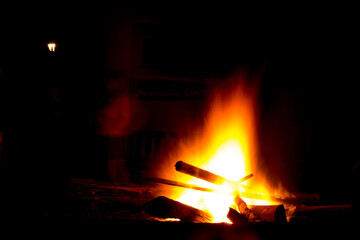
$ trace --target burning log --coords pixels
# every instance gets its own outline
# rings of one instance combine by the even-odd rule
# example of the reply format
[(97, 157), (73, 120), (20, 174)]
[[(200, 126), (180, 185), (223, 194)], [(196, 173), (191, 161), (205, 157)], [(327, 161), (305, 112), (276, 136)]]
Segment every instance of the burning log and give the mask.
[(213, 189), (201, 187), (197, 185), (184, 183), (172, 180), (171, 180), (160, 178), (159, 178), (148, 177), (143, 180), (153, 181), (152, 182), (160, 183), (168, 185), (180, 187), (190, 189), (202, 191), (209, 192), (215, 192), (215, 190)]
[(144, 206), (144, 211), (151, 216), (162, 218), (177, 218), (185, 222), (205, 223), (209, 223), (213, 222), (213, 218), (210, 214), (203, 211), (163, 196), (161, 196), (145, 203)]
[(265, 222), (269, 222), (282, 223), (287, 222), (284, 205), (280, 204), (282, 205), (250, 205), (249, 207), (253, 212), (253, 213), (261, 219), (261, 221)]
[(284, 204), (296, 205), (303, 204), (318, 204), (320, 200), (319, 195), (320, 194), (312, 193), (293, 193), (289, 196), (281, 196), (277, 194), (271, 194), (267, 196), (265, 194), (254, 192), (252, 192), (250, 187), (245, 187), (246, 191), (245, 191), (240, 194), (244, 197), (252, 199), (266, 200), (270, 199), (272, 201)]
[(253, 177), (253, 174), (250, 174), (244, 177), (239, 180), (240, 184), (242, 182), (244, 182)]
[[(231, 186), (236, 190), (239, 186), (244, 188), (247, 187), (237, 182), (230, 180), (218, 175), (213, 173), (197, 167), (186, 163), (182, 161), (178, 161), (175, 165), (176, 170), (178, 171), (189, 175), (215, 184), (220, 185), (225, 183)], [(249, 175), (241, 179), (239, 182), (244, 181), (245, 181), (253, 176), (252, 174)]]
[(194, 177), (199, 178), (212, 183), (219, 185), (224, 183), (225, 182), (231, 182), (231, 184), (235, 184), (236, 183), (223, 177), (210, 172), (194, 166), (186, 163), (182, 161), (178, 161), (175, 165), (176, 170)]
[(249, 209), (245, 201), (243, 201), (239, 195), (236, 195), (235, 199), (234, 197), (234, 201), (238, 208), (240, 213), (241, 214), (247, 218), (248, 222), (261, 222), (261, 219), (257, 217), (251, 209)]

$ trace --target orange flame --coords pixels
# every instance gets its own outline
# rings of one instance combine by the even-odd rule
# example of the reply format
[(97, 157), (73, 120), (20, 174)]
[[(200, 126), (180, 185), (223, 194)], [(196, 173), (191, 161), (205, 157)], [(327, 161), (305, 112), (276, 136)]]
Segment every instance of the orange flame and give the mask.
[[(246, 84), (246, 78), (239, 76), (231, 79), (221, 88), (215, 89), (212, 101), (204, 123), (201, 129), (197, 129), (197, 131), (191, 139), (182, 140), (175, 150), (172, 150), (171, 162), (175, 164), (176, 161), (180, 160), (199, 167), (231, 180), (236, 181), (253, 172), (254, 176), (243, 184), (253, 187), (254, 191), (265, 196), (269, 196), (269, 187), (256, 165), (257, 159), (257, 134), (256, 130), (257, 126), (257, 84), (252, 85)], [(168, 194), (168, 196), (179, 201), (194, 207), (210, 212), (214, 218), (214, 222), (229, 222), (226, 216), (231, 205), (233, 205), (233, 196), (226, 194), (196, 191), (189, 189), (179, 189), (179, 191)], [(170, 178), (183, 182), (194, 184), (204, 187), (219, 189), (218, 186), (184, 174), (179, 172), (173, 173)], [(247, 204), (275, 204), (269, 200), (258, 200), (243, 198)], [(223, 189), (227, 186), (219, 186)]]

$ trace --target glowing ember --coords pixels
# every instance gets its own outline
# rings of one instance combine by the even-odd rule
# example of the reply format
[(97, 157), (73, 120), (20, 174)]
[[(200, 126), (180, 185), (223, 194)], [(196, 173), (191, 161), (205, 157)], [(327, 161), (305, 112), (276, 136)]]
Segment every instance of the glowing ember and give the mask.
[[(251, 188), (251, 193), (255, 193), (262, 196), (262, 199), (268, 199), (269, 192), (269, 188), (266, 181), (262, 176), (261, 171), (256, 167), (257, 155), (257, 137), (256, 131), (257, 117), (256, 112), (257, 108), (256, 99), (257, 88), (253, 86), (245, 86), (244, 78), (240, 78), (232, 79), (232, 83), (225, 89), (216, 89), (214, 93), (214, 97), (204, 123), (203, 128), (199, 129), (193, 138), (181, 142), (177, 149), (171, 151), (176, 153), (171, 156), (173, 162), (180, 160), (201, 168), (226, 178), (233, 181), (238, 181), (250, 173), (254, 173), (254, 177), (243, 183)], [(231, 189), (231, 186), (218, 186), (190, 176), (178, 172), (171, 177), (181, 182), (197, 185), (218, 190), (217, 192), (208, 192), (196, 191), (189, 189), (179, 189), (180, 192), (172, 192), (167, 195), (183, 203), (211, 213), (214, 218), (214, 222), (230, 222), (226, 216), (230, 207), (235, 203), (233, 201), (234, 197), (233, 192), (240, 189)], [(248, 204), (255, 205), (267, 205), (276, 203), (268, 200), (258, 200), (246, 198), (242, 196), (244, 201)]]

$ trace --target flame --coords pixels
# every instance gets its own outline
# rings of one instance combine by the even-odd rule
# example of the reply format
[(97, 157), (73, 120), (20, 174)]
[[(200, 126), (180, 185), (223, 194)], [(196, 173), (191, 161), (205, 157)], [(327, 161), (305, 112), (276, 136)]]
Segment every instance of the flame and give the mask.
[[(260, 200), (245, 198), (242, 199), (248, 204), (255, 205), (267, 205), (276, 203), (269, 200), (269, 187), (265, 178), (257, 166), (257, 134), (256, 130), (257, 122), (257, 85), (252, 85), (246, 84), (246, 78), (240, 76), (232, 78), (226, 85), (225, 88), (219, 88), (215, 89), (212, 101), (203, 125), (191, 138), (180, 142), (171, 158), (174, 163), (179, 160), (181, 160), (209, 171), (233, 181), (237, 181), (252, 172), (255, 176), (242, 184), (252, 186), (252, 191), (262, 195), (265, 200)], [(210, 212), (214, 218), (214, 222), (229, 222), (226, 216), (230, 207), (234, 204), (233, 200), (234, 196), (226, 193), (234, 191), (224, 191), (230, 186), (218, 186), (184, 174), (177, 172), (170, 177), (176, 177), (178, 181), (215, 189), (220, 191), (214, 192), (206, 192), (196, 191), (189, 189), (181, 189), (177, 192), (172, 192), (170, 197), (185, 204)]]

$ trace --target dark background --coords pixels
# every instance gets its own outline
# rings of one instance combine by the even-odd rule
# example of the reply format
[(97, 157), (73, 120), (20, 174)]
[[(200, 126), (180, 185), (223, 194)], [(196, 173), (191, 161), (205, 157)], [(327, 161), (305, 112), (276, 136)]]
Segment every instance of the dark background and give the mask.
[[(98, 124), (96, 114), (105, 104), (107, 97), (106, 83), (114, 74), (110, 66), (123, 63), (112, 61), (110, 56), (117, 43), (110, 40), (112, 30), (124, 19), (150, 15), (167, 27), (156, 30), (163, 38), (159, 41), (148, 40), (143, 43), (143, 64), (155, 64), (171, 76), (210, 77), (223, 78), (240, 67), (246, 67), (250, 73), (263, 71), (259, 133), (262, 160), (268, 168), (269, 177), (275, 181), (280, 179), (285, 187), (300, 192), (319, 192), (324, 204), (340, 204), (350, 202), (355, 190), (354, 167), (359, 161), (357, 151), (359, 130), (357, 110), (358, 94), (358, 58), (357, 16), (351, 6), (307, 5), (252, 6), (247, 4), (141, 3), (121, 4), (93, 3), (84, 5), (76, 4), (59, 4), (35, 5), (30, 4), (18, 6), (2, 4), (0, 8), (1, 21), (0, 56), (0, 130), (4, 135), (1, 172), (5, 194), (18, 196), (39, 196), (32, 202), (40, 208), (46, 203), (60, 200), (70, 177), (108, 178), (106, 163), (108, 138), (97, 133)], [(50, 53), (45, 45), (50, 41), (56, 41), (58, 47), (55, 53)], [(129, 74), (120, 71), (121, 76)]]

